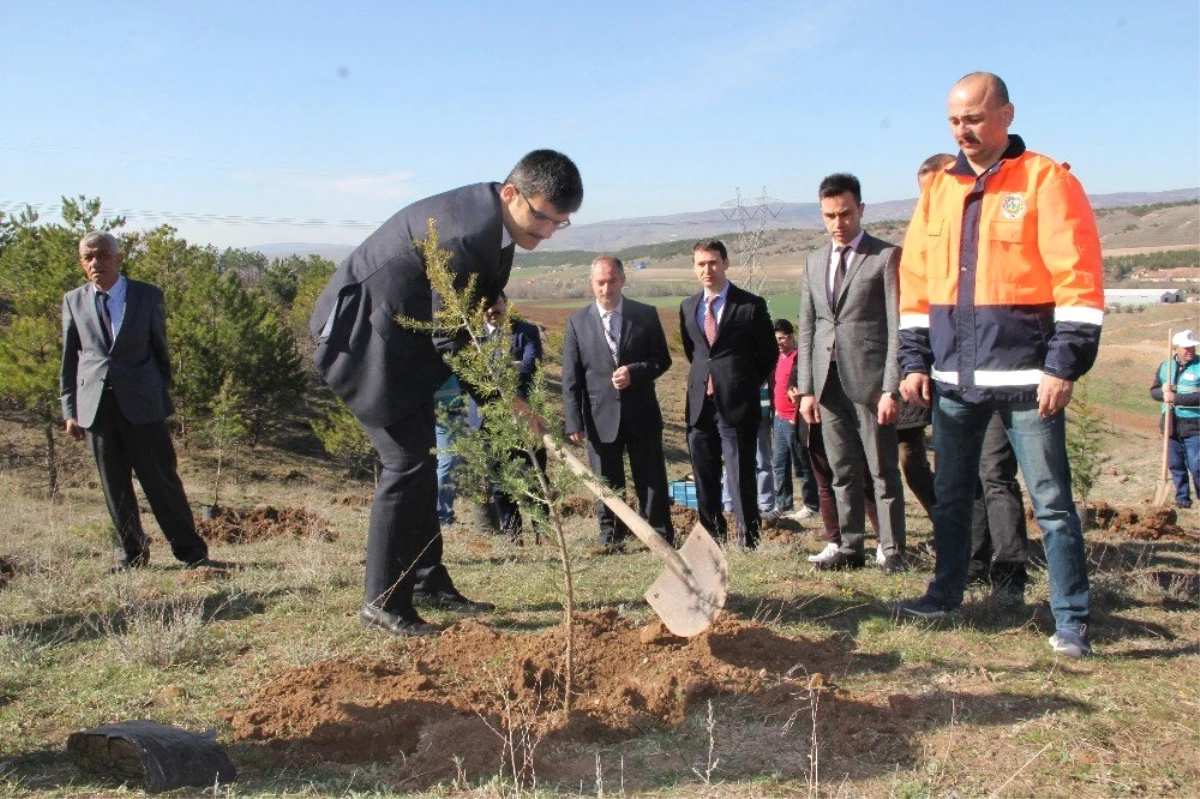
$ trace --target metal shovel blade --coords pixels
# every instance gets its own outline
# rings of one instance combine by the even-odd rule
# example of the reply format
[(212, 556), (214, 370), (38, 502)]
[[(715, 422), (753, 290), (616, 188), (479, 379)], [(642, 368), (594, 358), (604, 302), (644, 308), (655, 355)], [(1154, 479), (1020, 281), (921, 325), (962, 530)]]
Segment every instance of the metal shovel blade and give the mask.
[(697, 523), (682, 548), (678, 551), (599, 479), (575, 455), (559, 446), (548, 434), (542, 439), (548, 451), (566, 464), (592, 493), (614, 512), (632, 533), (665, 562), (664, 570), (644, 596), (671, 633), (683, 637), (691, 637), (707, 629), (723, 608), (726, 599), (728, 579), (728, 566), (724, 553), (707, 531)]
[(682, 568), (669, 560), (662, 572), (645, 594), (646, 600), (673, 634), (683, 637), (692, 637), (709, 628), (723, 609), (727, 596), (728, 566), (724, 552), (707, 531), (698, 522), (678, 552)]

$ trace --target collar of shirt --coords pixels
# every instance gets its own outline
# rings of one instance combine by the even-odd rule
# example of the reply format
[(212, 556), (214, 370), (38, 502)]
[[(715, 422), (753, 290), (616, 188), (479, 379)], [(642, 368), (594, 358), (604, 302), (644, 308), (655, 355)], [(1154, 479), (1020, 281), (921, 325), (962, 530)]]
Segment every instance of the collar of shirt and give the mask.
[[(113, 328), (112, 333), (115, 340), (122, 327), (125, 310), (128, 284), (127, 280), (123, 275), (119, 275), (117, 280), (111, 288), (106, 292), (108, 296), (107, 306)], [(98, 293), (99, 289), (92, 283), (94, 292)]]
[[(1011, 160), (1019, 157), (1025, 153), (1026, 147), (1021, 137), (1014, 134), (1009, 134), (1007, 147), (996, 164), (986, 170), (984, 174), (990, 174), (997, 170), (1000, 163), (1006, 160)], [(955, 175), (969, 177), (974, 180), (980, 177), (968, 161), (964, 153), (960, 150), (954, 164), (945, 172)]]
[[(602, 319), (610, 312), (606, 309), (597, 301), (595, 304), (598, 311)], [(623, 308), (623, 297), (618, 303), (617, 307), (611, 311), (619, 316), (622, 314)]]
[(718, 297), (713, 304), (713, 313), (719, 324), (726, 302), (729, 288), (732, 284), (727, 280), (722, 289), (715, 295), (710, 295), (706, 289), (702, 291), (700, 304), (698, 303), (696, 319), (700, 330), (704, 331), (704, 321), (707, 310), (709, 298), (713, 296)]
[[(840, 245), (831, 240), (831, 249), (827, 272), (827, 291), (832, 292), (835, 275), (836, 266), (840, 257)], [(865, 234), (865, 230), (860, 230), (859, 232), (851, 242), (844, 247), (850, 251), (847, 255), (847, 263), (849, 266), (849, 260), (857, 250), (860, 245)]]
[[(859, 232), (845, 247), (853, 254), (859, 247), (865, 234), (865, 230), (861, 228)], [(831, 243), (830, 266), (836, 264), (839, 258), (841, 245), (831, 239)]]
[(501, 249), (504, 249), (514, 244), (514, 240), (507, 227), (502, 221), (501, 227), (502, 231)]

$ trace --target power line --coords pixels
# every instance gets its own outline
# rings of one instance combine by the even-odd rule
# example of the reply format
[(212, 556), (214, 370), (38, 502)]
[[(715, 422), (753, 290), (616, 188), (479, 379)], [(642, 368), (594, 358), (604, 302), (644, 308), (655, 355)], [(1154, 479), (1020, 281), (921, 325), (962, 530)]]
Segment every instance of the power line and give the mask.
[[(332, 220), (316, 218), (303, 218), (252, 216), (171, 211), (153, 211), (133, 209), (115, 209), (103, 208), (104, 216), (122, 216), (131, 220), (154, 223), (177, 223), (181, 222), (233, 226), (285, 227), (352, 229), (375, 230), (382, 222), (354, 220)], [(11, 215), (29, 208), (41, 215), (60, 217), (62, 203), (31, 203), (0, 201), (0, 212)]]

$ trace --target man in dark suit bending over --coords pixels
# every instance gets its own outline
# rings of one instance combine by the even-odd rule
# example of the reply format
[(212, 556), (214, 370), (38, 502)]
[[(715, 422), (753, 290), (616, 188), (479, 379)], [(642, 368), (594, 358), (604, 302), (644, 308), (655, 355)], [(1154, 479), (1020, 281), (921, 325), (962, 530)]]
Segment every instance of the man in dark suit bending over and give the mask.
[[(654, 383), (672, 363), (657, 310), (652, 306), (622, 297), (625, 275), (622, 261), (608, 254), (593, 260), (589, 281), (597, 301), (571, 315), (567, 321), (563, 349), (562, 386), (567, 435), (574, 444), (586, 442), (591, 468), (621, 494), (625, 485), (623, 454), (627, 451), (641, 515), (668, 541), (674, 541), (669, 513), (666, 474), (662, 440), (663, 423)], [(597, 502), (600, 552), (615, 552), (628, 536), (628, 529), (605, 504)]]
[(728, 256), (725, 245), (718, 239), (703, 239), (693, 246), (693, 265), (703, 291), (684, 300), (679, 313), (683, 350), (691, 365), (688, 379), (686, 413), (689, 447), (695, 480), (700, 523), (719, 541), (728, 538), (722, 510), (721, 473), (724, 459), (738, 531), (738, 544), (751, 549), (757, 545), (760, 523), (755, 474), (757, 435), (762, 414), (759, 389), (774, 368), (778, 355), (772, 322), (764, 299), (737, 287), (727, 280)]
[[(369, 523), (362, 623), (400, 636), (429, 634), (435, 630), (417, 614), (413, 598), (463, 612), (491, 610), (489, 603), (471, 602), (456, 589), (442, 561), (442, 541), (436, 514), (436, 483), (434, 391), (451, 373), (441, 353), (452, 351), (459, 339), (442, 339), (397, 325), (396, 315), (429, 321), (440, 298), (431, 290), (422, 253), (414, 241), (427, 237), (427, 218), (436, 220), (442, 247), (450, 252), (455, 289), (463, 290), (473, 276), (478, 297), (497, 297), (508, 281), (515, 245), (530, 251), (564, 227), (582, 202), (583, 188), (577, 168), (564, 154), (540, 149), (523, 157), (503, 183), (479, 183), (416, 202), (390, 218), (343, 262), (316, 303), (311, 328), (319, 343), (314, 357), (320, 373), (364, 427), (383, 464)], [(525, 403), (517, 398), (517, 412), (529, 412)]]
[(206, 543), (198, 534), (177, 469), (176, 456), (166, 419), (174, 410), (168, 391), (171, 370), (167, 346), (163, 292), (155, 285), (125, 278), (119, 271), (124, 256), (115, 237), (105, 231), (85, 234), (79, 245), (80, 263), (90, 282), (67, 293), (63, 300), (63, 349), (60, 376), (60, 393), (66, 432), (77, 440), (86, 438), (97, 463), (104, 495), (122, 550), (111, 572), (144, 567), (149, 564), (149, 541), (142, 529), (131, 477), (135, 472), (154, 514), (177, 559), (190, 568), (210, 565)]

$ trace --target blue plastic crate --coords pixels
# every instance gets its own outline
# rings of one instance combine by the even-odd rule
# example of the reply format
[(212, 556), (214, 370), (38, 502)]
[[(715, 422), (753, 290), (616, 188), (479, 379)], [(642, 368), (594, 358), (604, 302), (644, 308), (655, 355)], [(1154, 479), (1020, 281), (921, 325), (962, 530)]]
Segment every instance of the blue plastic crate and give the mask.
[(674, 481), (669, 484), (670, 493), (673, 501), (677, 504), (693, 509), (697, 509), (698, 505), (696, 497), (696, 487), (694, 482), (690, 481)]

